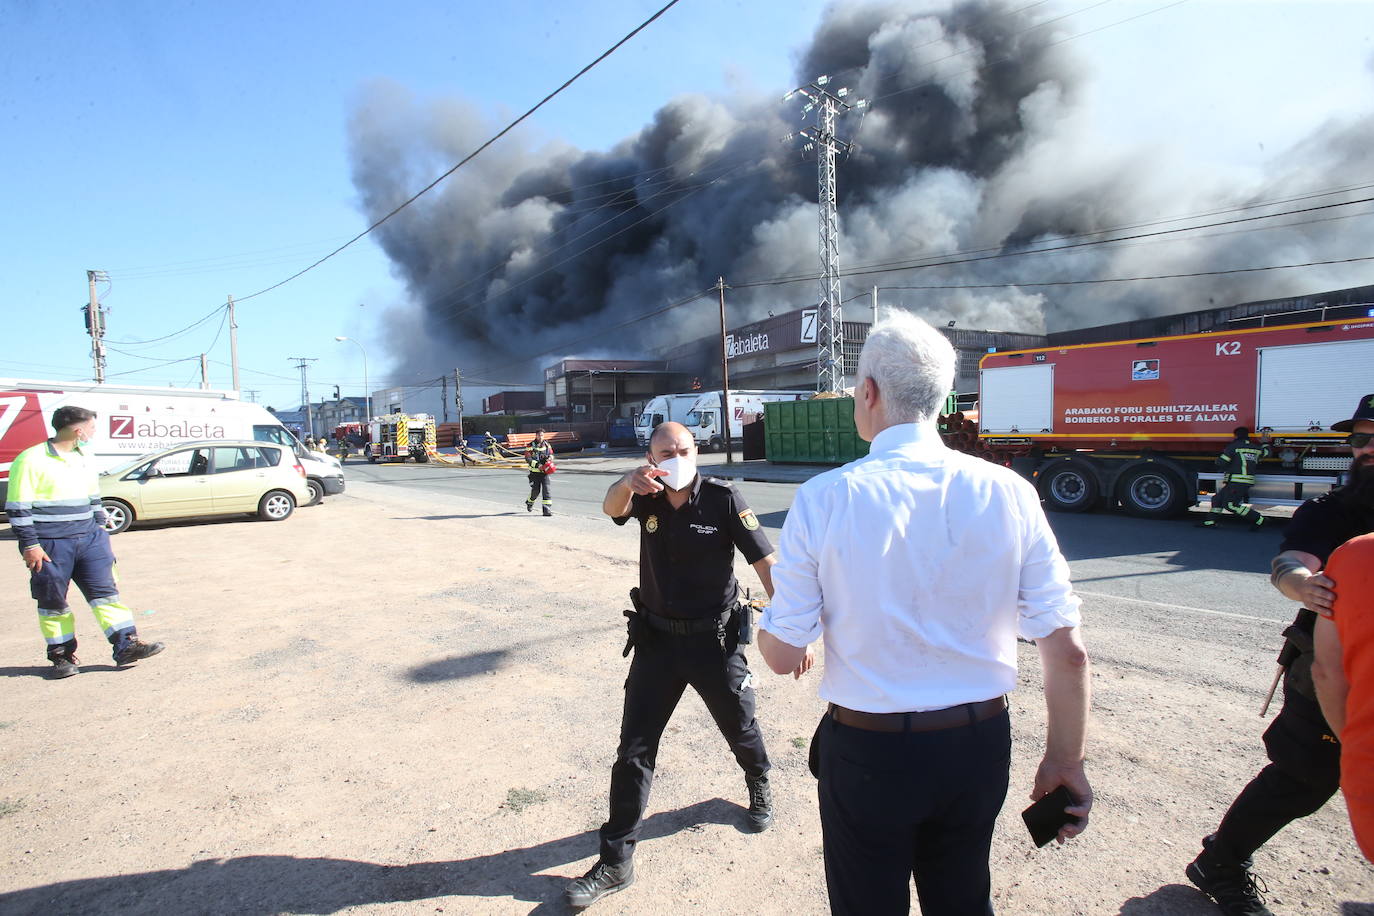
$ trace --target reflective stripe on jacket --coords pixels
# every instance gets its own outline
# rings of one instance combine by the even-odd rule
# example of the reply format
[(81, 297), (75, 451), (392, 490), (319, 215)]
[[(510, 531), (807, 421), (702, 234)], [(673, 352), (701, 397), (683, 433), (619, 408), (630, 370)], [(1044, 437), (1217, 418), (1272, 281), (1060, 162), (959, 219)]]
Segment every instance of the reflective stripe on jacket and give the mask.
[(87, 534), (95, 525), (103, 525), (105, 518), (99, 491), (98, 477), (79, 446), (68, 452), (56, 451), (52, 439), (21, 452), (11, 467), (5, 508), (11, 526), (18, 538), (21, 551), (37, 545), (40, 538), (66, 538)]
[(553, 452), (551, 445), (546, 441), (541, 446), (531, 442), (525, 453), (525, 458), (530, 473), (543, 473), (543, 467), (545, 463), (552, 460)]
[(1225, 483), (1253, 484), (1255, 480), (1255, 470), (1261, 459), (1270, 453), (1267, 445), (1256, 445), (1248, 440), (1238, 440), (1230, 443), (1218, 459), (1218, 464), (1226, 469)]

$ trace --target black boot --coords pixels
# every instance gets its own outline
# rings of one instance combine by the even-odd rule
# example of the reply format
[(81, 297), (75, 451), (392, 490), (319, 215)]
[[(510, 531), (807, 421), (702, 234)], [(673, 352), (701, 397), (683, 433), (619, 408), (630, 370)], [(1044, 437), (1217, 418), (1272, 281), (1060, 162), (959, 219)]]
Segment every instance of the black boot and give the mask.
[(768, 778), (766, 775), (758, 777), (746, 777), (746, 781), (750, 803), (747, 815), (749, 828), (754, 832), (761, 832), (769, 828), (773, 822), (772, 796)]
[(1203, 838), (1203, 850), (1195, 860), (1186, 867), (1186, 875), (1202, 892), (1212, 898), (1225, 916), (1275, 916), (1264, 904), (1262, 893), (1267, 891), (1263, 881), (1249, 871), (1253, 861), (1247, 859), (1237, 863), (1223, 861), (1213, 850), (1216, 834)]
[(49, 657), (54, 667), (47, 674), (48, 679), (61, 679), (81, 673), (76, 656), (69, 654), (63, 654)]
[(139, 639), (135, 638), (127, 643), (124, 648), (114, 654), (114, 659), (117, 665), (128, 665), (140, 660), (156, 655), (165, 649), (165, 644), (161, 642), (146, 643)]
[(553, 514), (549, 506), (544, 506), (542, 511), (543, 517), (552, 517)]
[(618, 865), (611, 865), (599, 860), (586, 874), (570, 883), (565, 892), (565, 899), (570, 907), (581, 908), (588, 906), (605, 896), (629, 887), (634, 882), (634, 870), (632, 860)]

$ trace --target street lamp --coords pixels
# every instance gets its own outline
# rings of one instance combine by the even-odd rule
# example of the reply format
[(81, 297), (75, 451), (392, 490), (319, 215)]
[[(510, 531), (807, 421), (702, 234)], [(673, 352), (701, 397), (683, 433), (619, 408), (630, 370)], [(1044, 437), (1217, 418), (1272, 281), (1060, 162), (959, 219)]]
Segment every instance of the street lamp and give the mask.
[(366, 418), (369, 425), (371, 420), (370, 399), (370, 392), (368, 384), (367, 361), (365, 348), (357, 341), (351, 337), (343, 336), (335, 336), (335, 342), (350, 341), (356, 344), (362, 353), (363, 363), (364, 386)]

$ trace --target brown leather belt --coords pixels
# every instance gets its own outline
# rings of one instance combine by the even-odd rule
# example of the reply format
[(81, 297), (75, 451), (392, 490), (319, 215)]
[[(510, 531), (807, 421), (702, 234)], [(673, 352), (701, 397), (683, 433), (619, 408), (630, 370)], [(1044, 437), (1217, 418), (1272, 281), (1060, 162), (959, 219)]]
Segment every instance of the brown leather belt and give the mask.
[(873, 713), (857, 711), (833, 704), (829, 705), (829, 715), (840, 724), (863, 730), (894, 733), (935, 731), (959, 727), (988, 719), (1002, 712), (1008, 705), (1005, 695), (988, 700), (941, 709), (919, 712)]

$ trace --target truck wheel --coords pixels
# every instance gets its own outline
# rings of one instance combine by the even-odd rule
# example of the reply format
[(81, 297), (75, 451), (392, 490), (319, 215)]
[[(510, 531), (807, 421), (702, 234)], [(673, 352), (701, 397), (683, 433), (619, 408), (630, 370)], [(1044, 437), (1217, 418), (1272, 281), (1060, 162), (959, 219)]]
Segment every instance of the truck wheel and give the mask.
[(313, 478), (307, 479), (307, 486), (310, 492), (310, 500), (304, 505), (309, 506), (315, 506), (322, 502), (325, 495), (325, 491), (321, 482)]
[(369, 463), (375, 464), (377, 461), (377, 456), (370, 454), (367, 456)]
[(127, 504), (121, 501), (113, 499), (103, 499), (102, 503), (107, 519), (104, 529), (110, 535), (121, 533), (129, 527), (134, 519), (133, 509)]
[(417, 463), (427, 463), (429, 459), (428, 453), (420, 452), (414, 455), (415, 459)]
[(259, 502), (257, 513), (261, 519), (269, 521), (280, 521), (289, 517), (294, 510), (296, 504), (295, 499), (290, 493), (282, 490), (273, 490), (264, 495)]
[(1069, 463), (1054, 467), (1043, 475), (1040, 490), (1049, 509), (1061, 512), (1083, 512), (1089, 509), (1096, 503), (1098, 496), (1098, 486), (1096, 477), (1091, 470), (1078, 464)]
[(1175, 473), (1164, 467), (1146, 466), (1127, 473), (1119, 488), (1119, 499), (1126, 512), (1133, 516), (1147, 518), (1167, 518), (1178, 514), (1185, 500), (1183, 484)]
[(724, 441), (719, 437), (712, 437), (708, 444), (708, 451), (713, 452), (721, 452), (725, 450)]

